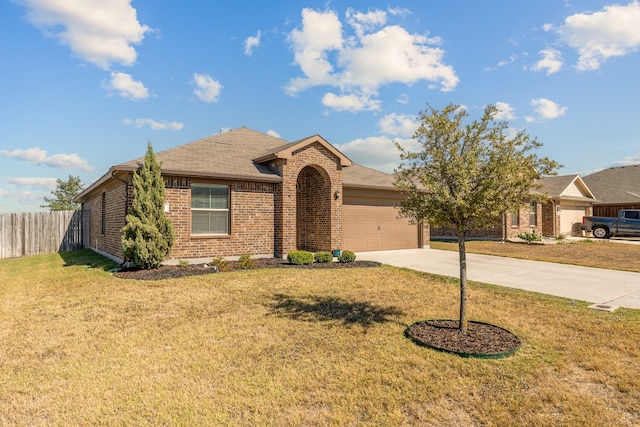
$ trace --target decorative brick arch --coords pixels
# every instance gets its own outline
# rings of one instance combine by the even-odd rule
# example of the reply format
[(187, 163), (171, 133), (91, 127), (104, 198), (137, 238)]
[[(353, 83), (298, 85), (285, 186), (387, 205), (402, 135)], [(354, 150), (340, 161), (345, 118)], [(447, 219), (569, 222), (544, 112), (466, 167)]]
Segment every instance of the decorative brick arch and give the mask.
[(332, 201), (331, 181), (328, 172), (319, 166), (311, 164), (303, 167), (297, 176), (296, 185), (296, 248), (314, 252), (321, 251), (328, 251), (332, 249), (331, 235), (332, 225), (331, 205)]

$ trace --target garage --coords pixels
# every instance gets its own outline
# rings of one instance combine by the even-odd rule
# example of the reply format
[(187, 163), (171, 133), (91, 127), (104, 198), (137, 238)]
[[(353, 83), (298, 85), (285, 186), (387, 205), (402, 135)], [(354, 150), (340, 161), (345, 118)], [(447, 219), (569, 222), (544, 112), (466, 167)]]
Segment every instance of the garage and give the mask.
[(576, 231), (573, 229), (575, 224), (581, 224), (583, 216), (585, 216), (585, 207), (561, 207), (560, 220), (560, 234), (570, 234)]
[(379, 192), (373, 192), (369, 193), (361, 191), (354, 194), (345, 193), (342, 213), (343, 217), (343, 242), (342, 249), (354, 251), (369, 251), (416, 248), (422, 246), (417, 224), (412, 224), (408, 218), (398, 218), (398, 211), (395, 206), (397, 199), (393, 193)]

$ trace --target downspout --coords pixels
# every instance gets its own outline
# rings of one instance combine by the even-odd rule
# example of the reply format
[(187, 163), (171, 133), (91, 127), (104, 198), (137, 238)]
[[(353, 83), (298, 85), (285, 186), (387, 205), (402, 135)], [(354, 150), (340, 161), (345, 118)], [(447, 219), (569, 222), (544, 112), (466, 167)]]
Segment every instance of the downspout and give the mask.
[(557, 237), (557, 221), (558, 217), (556, 201), (554, 200), (552, 200), (553, 212), (553, 236), (556, 237)]
[(129, 191), (129, 182), (124, 180), (117, 177), (116, 174), (117, 171), (113, 170), (115, 171), (112, 171), (112, 178), (125, 184), (125, 196), (126, 198), (124, 210), (125, 222), (126, 224), (126, 216), (128, 215)]

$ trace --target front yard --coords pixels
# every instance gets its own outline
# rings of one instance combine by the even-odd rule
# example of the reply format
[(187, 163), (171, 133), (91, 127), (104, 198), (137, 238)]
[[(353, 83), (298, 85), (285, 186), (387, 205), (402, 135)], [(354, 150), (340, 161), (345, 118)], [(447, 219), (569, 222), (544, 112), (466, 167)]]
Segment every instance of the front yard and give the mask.
[[(576, 242), (561, 241), (556, 244), (530, 244), (502, 243), (494, 241), (466, 241), (466, 248), (468, 252), (533, 260), (544, 261), (626, 271), (640, 272), (640, 245), (613, 242), (608, 240), (594, 240), (587, 239)], [(430, 248), (435, 249), (458, 251), (457, 243), (438, 241), (431, 241)]]
[(587, 309), (585, 303), (474, 283), (470, 285), (469, 318), (506, 327), (522, 340), (522, 348), (510, 358), (497, 360), (466, 359), (417, 346), (402, 335), (407, 325), (428, 318), (457, 318), (459, 288), (455, 280), (389, 267), (330, 270), (271, 269), (230, 272), (159, 281), (120, 280), (106, 271), (110, 264), (87, 250), (74, 252), (0, 261), (0, 425), (339, 425), (554, 425), (640, 425), (640, 311), (621, 309), (613, 313)]

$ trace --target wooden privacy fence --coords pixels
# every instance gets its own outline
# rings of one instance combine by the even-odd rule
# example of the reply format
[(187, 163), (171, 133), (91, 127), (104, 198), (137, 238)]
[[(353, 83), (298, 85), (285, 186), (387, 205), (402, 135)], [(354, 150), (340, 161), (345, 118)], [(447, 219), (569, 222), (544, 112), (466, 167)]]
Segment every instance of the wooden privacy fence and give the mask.
[(0, 258), (14, 258), (24, 256), (67, 251), (83, 248), (82, 233), (82, 211), (53, 211), (51, 212), (23, 213), (0, 214)]

